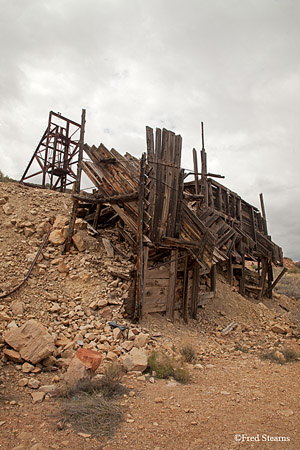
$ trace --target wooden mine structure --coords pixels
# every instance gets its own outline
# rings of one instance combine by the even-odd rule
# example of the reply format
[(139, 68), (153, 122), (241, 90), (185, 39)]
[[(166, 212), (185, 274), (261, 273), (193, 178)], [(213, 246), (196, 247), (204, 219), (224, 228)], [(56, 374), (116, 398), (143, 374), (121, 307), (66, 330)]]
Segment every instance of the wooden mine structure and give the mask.
[[(136, 269), (132, 275), (132, 290), (125, 306), (126, 312), (138, 320), (144, 313), (163, 312), (172, 321), (176, 310), (186, 321), (190, 318), (197, 318), (198, 309), (213, 297), (215, 292), (217, 267), (226, 273), (230, 284), (235, 284), (242, 295), (250, 295), (259, 299), (264, 295), (272, 296), (272, 291), (280, 277), (274, 281), (272, 265), (283, 265), (282, 249), (273, 243), (268, 233), (262, 194), (261, 199), (262, 213), (226, 187), (215, 180), (221, 176), (208, 173), (202, 126), (201, 169), (198, 173), (197, 150), (193, 150), (194, 166), (193, 181), (186, 182), (187, 174), (181, 167), (182, 138), (171, 131), (166, 130), (146, 128), (147, 153), (143, 154), (140, 160), (127, 153), (123, 156), (114, 149), (109, 150), (101, 143), (99, 147), (82, 144), (83, 150), (90, 159), (81, 161), (81, 167), (96, 187), (96, 192), (90, 194), (79, 192), (80, 181), (77, 180), (77, 188), (73, 196), (74, 204), (65, 251), (69, 248), (77, 211), (84, 209), (88, 211), (86, 218), (94, 228), (115, 224), (120, 236), (130, 244), (136, 257)], [(255, 270), (249, 269), (249, 261), (255, 266)]]
[(79, 161), (80, 134), (84, 124), (79, 124), (57, 113), (50, 111), (49, 116), (48, 125), (32, 157), (21, 178), (20, 182), (37, 186), (44, 188), (48, 187), (51, 189), (65, 192), (68, 187), (71, 187), (77, 178), (77, 169)]

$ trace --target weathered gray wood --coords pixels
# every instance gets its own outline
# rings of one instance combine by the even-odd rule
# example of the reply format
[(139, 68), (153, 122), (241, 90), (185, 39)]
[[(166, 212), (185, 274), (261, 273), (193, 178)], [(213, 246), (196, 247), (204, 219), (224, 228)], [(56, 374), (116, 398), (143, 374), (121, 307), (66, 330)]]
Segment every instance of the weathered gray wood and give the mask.
[(114, 249), (111, 244), (108, 238), (102, 238), (102, 242), (106, 251), (107, 254), (109, 258), (114, 258)]
[(178, 256), (178, 249), (176, 249), (171, 251), (170, 273), (169, 279), (168, 296), (167, 304), (166, 309), (166, 314), (167, 318), (173, 321), (174, 319), (174, 308), (175, 302), (176, 282), (177, 278)]

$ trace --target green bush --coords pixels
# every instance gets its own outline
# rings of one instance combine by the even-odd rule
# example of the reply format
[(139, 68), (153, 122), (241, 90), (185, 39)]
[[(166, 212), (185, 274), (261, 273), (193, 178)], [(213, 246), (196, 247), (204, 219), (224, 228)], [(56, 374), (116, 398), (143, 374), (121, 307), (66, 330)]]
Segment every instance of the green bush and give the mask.
[(181, 383), (187, 383), (190, 379), (189, 373), (187, 369), (183, 367), (178, 366), (178, 363), (174, 361), (167, 356), (157, 352), (153, 352), (148, 359), (148, 364), (151, 370), (155, 372), (158, 379), (159, 378), (165, 379), (171, 377), (173, 377), (177, 381)]
[(174, 371), (173, 366), (171, 359), (167, 356), (156, 352), (153, 352), (148, 359), (148, 364), (151, 370), (155, 372), (157, 377), (160, 378), (168, 378), (174, 375)]

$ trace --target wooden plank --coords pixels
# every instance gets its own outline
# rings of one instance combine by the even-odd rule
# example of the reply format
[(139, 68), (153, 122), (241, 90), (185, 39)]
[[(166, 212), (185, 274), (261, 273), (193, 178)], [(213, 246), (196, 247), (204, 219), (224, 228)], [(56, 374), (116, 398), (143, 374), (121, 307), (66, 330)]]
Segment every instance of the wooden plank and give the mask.
[(102, 242), (109, 258), (114, 258), (114, 249), (111, 244), (108, 238), (102, 238)]
[(186, 323), (188, 322), (188, 274), (189, 270), (188, 267), (188, 263), (189, 257), (185, 255), (184, 262), (184, 268), (183, 281), (182, 300), (182, 305), (181, 309), (182, 315), (183, 318)]
[(191, 308), (190, 315), (191, 313), (191, 318), (196, 319), (197, 319), (198, 298), (199, 282), (199, 264), (195, 261), (193, 268), (193, 272), (192, 291), (191, 304)]
[(176, 282), (177, 278), (178, 256), (178, 249), (176, 249), (171, 251), (170, 275), (169, 280), (168, 297), (166, 311), (166, 317), (171, 320), (173, 321), (174, 319), (174, 312), (175, 298)]

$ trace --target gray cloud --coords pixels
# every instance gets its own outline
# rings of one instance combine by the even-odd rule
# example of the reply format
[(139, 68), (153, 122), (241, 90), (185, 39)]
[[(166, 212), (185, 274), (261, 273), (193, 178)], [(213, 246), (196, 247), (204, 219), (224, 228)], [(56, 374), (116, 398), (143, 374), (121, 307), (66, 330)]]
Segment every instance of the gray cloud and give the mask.
[(298, 192), (300, 100), (300, 34), (299, 29), (300, 3), (292, 0), (226, 0), (157, 1), (121, 0), (27, 0), (0, 0), (0, 69), (0, 169), (10, 176), (20, 177), (46, 126), (49, 110), (54, 110), (79, 121), (82, 107), (87, 109), (86, 142), (117, 148), (121, 152), (128, 151), (138, 156), (145, 150), (145, 125), (170, 128), (183, 136), (182, 166), (192, 167), (191, 148), (200, 149), (200, 120), (205, 121), (205, 139), (210, 171), (226, 175), (225, 184), (258, 207), (258, 193), (264, 191), (270, 231), (275, 241), (282, 245), (287, 255), (300, 260)]

